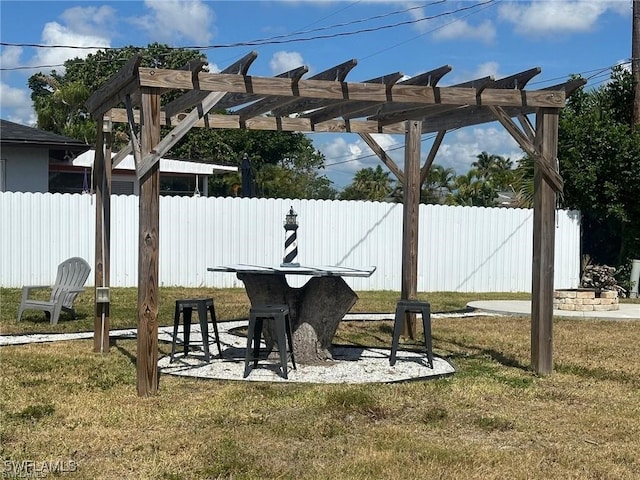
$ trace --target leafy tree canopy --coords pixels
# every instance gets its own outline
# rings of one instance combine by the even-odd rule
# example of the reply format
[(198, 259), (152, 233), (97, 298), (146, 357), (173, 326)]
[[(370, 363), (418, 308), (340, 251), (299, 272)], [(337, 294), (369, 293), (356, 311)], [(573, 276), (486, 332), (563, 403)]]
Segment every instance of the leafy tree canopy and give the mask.
[[(297, 198), (335, 198), (336, 192), (328, 178), (319, 172), (324, 166), (324, 157), (314, 149), (310, 139), (299, 133), (194, 128), (168, 153), (168, 157), (239, 166), (244, 154), (248, 155), (254, 171), (258, 195)], [(96, 134), (96, 122), (91, 119), (84, 105), (89, 96), (114, 74), (136, 53), (142, 53), (141, 66), (178, 69), (193, 61), (203, 60), (202, 55), (196, 50), (170, 48), (166, 45), (155, 43), (142, 50), (133, 46), (117, 49), (100, 50), (84, 59), (75, 58), (65, 62), (65, 70), (62, 75), (54, 71), (47, 75), (40, 73), (31, 76), (28, 81), (40, 128), (95, 144)], [(239, 175), (213, 176), (210, 180), (210, 191), (216, 195), (233, 195), (238, 193)], [(129, 141), (128, 127), (124, 125), (114, 125), (114, 149), (118, 150)], [(168, 102), (183, 94), (177, 91), (163, 95), (162, 102)], [(165, 127), (162, 134), (166, 134), (170, 129)]]
[(354, 176), (352, 183), (346, 187), (340, 195), (340, 199), (347, 200), (358, 200), (383, 201), (388, 198), (394, 189), (395, 182), (390, 178), (390, 172), (385, 172), (379, 164), (376, 168), (367, 168), (359, 170)]
[(613, 68), (610, 82), (590, 91), (582, 89), (570, 97), (567, 107), (561, 112), (558, 151), (560, 172), (565, 182), (563, 207), (581, 210), (583, 218), (583, 252), (590, 255), (595, 263), (614, 265), (622, 265), (632, 258), (640, 258), (640, 203), (638, 194), (640, 182), (640, 128), (631, 125), (631, 118), (634, 82), (631, 73), (621, 68)]

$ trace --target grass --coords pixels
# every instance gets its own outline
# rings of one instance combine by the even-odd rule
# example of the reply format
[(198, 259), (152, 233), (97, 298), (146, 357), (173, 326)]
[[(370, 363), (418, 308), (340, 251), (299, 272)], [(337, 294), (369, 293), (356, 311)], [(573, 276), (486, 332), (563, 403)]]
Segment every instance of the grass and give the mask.
[[(5, 477), (27, 462), (65, 462), (75, 470), (56, 474), (60, 478), (85, 479), (118, 478), (145, 479), (364, 479), (381, 478), (504, 479), (621, 479), (640, 477), (640, 322), (554, 318), (554, 374), (539, 377), (530, 371), (530, 320), (514, 317), (433, 318), (434, 352), (455, 364), (458, 373), (446, 379), (381, 385), (321, 385), (250, 383), (161, 376), (158, 396), (138, 398), (135, 386), (136, 340), (117, 339), (107, 355), (92, 354), (92, 339), (5, 347), (0, 350), (0, 441)], [(38, 311), (18, 324), (15, 320), (20, 291), (3, 288), (0, 292), (0, 326), (3, 333), (93, 330), (91, 293), (78, 297), (78, 320), (63, 317), (59, 325), (51, 328)], [(216, 311), (221, 321), (245, 317), (249, 306), (243, 290), (194, 290), (163, 288), (160, 292), (160, 323), (167, 326), (172, 320), (172, 299), (210, 294), (216, 298)], [(336, 342), (390, 346), (390, 322), (352, 322), (341, 323)], [(136, 289), (113, 289), (111, 313), (112, 329), (136, 326)], [(424, 293), (435, 311), (460, 310), (470, 300), (493, 298), (527, 298), (519, 295)], [(360, 292), (356, 312), (392, 312), (397, 292)], [(160, 343), (161, 354), (167, 354), (171, 346)]]

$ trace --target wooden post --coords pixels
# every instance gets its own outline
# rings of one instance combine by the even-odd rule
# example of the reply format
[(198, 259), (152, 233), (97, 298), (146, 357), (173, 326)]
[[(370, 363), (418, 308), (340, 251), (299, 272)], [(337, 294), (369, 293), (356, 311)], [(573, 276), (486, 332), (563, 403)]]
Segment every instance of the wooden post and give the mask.
[[(421, 121), (408, 121), (405, 137), (404, 197), (403, 206), (403, 230), (402, 253), (402, 288), (401, 295), (402, 299), (416, 300), (417, 296), (417, 265), (420, 189), (420, 158), (421, 136)], [(415, 339), (415, 314), (408, 314), (403, 331), (403, 335)]]
[[(139, 396), (148, 396), (157, 393), (158, 385), (158, 336), (159, 234), (159, 160), (148, 171), (140, 180), (139, 213), (138, 313), (137, 354), (137, 391)], [(142, 88), (142, 119), (141, 152), (143, 157), (152, 152), (160, 139), (160, 96), (155, 89)]]
[[(96, 208), (95, 227), (96, 225), (94, 283), (95, 287), (110, 287), (110, 212), (111, 172), (110, 160), (111, 156), (111, 123), (109, 118), (97, 123), (97, 136), (94, 163), (94, 185)], [(94, 333), (94, 352), (101, 353), (108, 353), (109, 349), (110, 314), (109, 309), (109, 303), (99, 303), (95, 301)]]
[[(533, 252), (531, 334), (531, 361), (534, 371), (541, 374), (551, 373), (553, 369), (553, 322), (554, 264), (556, 196), (554, 189), (544, 180), (541, 168), (535, 167), (534, 182)], [(559, 109), (540, 108), (536, 115), (536, 128), (535, 147), (543, 162), (547, 162), (548, 167), (556, 171)]]

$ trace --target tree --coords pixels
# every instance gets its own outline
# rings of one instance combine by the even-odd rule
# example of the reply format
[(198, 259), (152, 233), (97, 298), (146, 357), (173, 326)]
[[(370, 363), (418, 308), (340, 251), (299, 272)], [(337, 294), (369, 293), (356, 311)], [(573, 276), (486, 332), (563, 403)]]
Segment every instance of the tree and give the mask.
[(421, 196), (421, 202), (427, 204), (440, 204), (445, 203), (453, 190), (455, 185), (456, 176), (455, 171), (451, 168), (446, 168), (437, 164), (433, 164), (429, 170), (425, 181), (422, 187)]
[[(100, 50), (84, 59), (76, 58), (64, 61), (64, 73), (60, 74), (54, 70), (48, 75), (40, 72), (31, 76), (27, 82), (32, 91), (31, 96), (38, 119), (37, 123), (39, 128), (61, 134), (91, 143), (95, 143), (96, 134), (95, 130), (96, 126), (95, 121), (91, 119), (84, 105), (89, 96), (114, 74), (136, 53), (142, 53), (141, 66), (164, 68), (180, 68), (189, 62), (202, 59), (202, 55), (197, 50), (173, 49), (165, 45), (154, 43), (143, 49), (132, 46), (115, 49)], [(128, 141), (127, 128), (119, 125), (116, 129), (115, 147), (119, 148)]]
[(85, 85), (78, 81), (62, 83), (60, 77), (54, 72), (50, 75), (37, 75), (29, 78), (29, 85), (40, 93), (32, 96), (35, 109), (38, 115), (38, 128), (88, 142), (95, 139), (95, 125), (88, 120), (88, 115), (84, 108), (84, 103), (89, 96), (89, 92)]
[(346, 187), (340, 195), (340, 199), (347, 200), (358, 200), (383, 201), (390, 195), (393, 190), (393, 180), (389, 178), (391, 172), (385, 172), (379, 164), (375, 169), (371, 168), (360, 169), (354, 176), (352, 183)]
[(534, 162), (527, 154), (518, 161), (518, 164), (514, 172), (514, 176), (512, 185), (515, 196), (515, 206), (522, 208), (533, 208), (534, 192)]
[(454, 205), (467, 206), (487, 206), (486, 204), (490, 199), (491, 190), (486, 183), (481, 181), (478, 171), (473, 167), (465, 174), (456, 177), (453, 191), (447, 202)]
[(594, 90), (588, 91), (582, 89), (571, 96), (560, 118), (558, 152), (560, 171), (565, 183), (563, 207), (581, 210), (583, 226), (583, 253), (590, 255), (595, 263), (623, 266), (632, 258), (640, 258), (640, 203), (638, 199), (640, 180), (640, 128), (631, 126), (630, 115), (632, 108), (634, 82), (629, 71), (617, 67), (613, 69), (610, 82)]
[(476, 168), (479, 180), (485, 182), (495, 193), (494, 199), (499, 191), (511, 190), (511, 185), (514, 179), (513, 162), (508, 158), (497, 155), (489, 154), (483, 151), (476, 157), (477, 161), (472, 163), (472, 167)]
[[(311, 140), (301, 133), (239, 130), (216, 130), (205, 128), (193, 128), (172, 148), (166, 157), (240, 166), (241, 158), (245, 153), (250, 157), (260, 189), (258, 195), (297, 198), (335, 198), (336, 192), (328, 178), (319, 172), (324, 166), (324, 157), (314, 149)], [(89, 117), (84, 105), (89, 96), (114, 74), (136, 53), (141, 53), (141, 66), (160, 68), (179, 69), (191, 62), (204, 60), (201, 53), (196, 50), (170, 48), (166, 45), (155, 43), (143, 49), (131, 46), (120, 49), (101, 50), (83, 59), (78, 58), (66, 61), (64, 75), (53, 71), (49, 76), (39, 73), (30, 77), (29, 82), (40, 128), (95, 144), (96, 134), (96, 122)], [(215, 176), (210, 179), (210, 192), (215, 195), (235, 195), (238, 190), (237, 177)], [(129, 140), (128, 125), (116, 124), (114, 128), (114, 150), (120, 150)], [(162, 95), (162, 101), (166, 104), (184, 92), (175, 91)], [(163, 127), (162, 136), (170, 131), (170, 127)]]

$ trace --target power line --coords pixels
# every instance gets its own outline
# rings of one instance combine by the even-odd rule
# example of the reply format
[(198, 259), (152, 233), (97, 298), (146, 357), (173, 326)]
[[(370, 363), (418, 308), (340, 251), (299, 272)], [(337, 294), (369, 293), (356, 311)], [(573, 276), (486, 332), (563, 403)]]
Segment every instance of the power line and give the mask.
[[(362, 60), (368, 59), (375, 56), (379, 54), (393, 49), (397, 47), (413, 41), (426, 35), (435, 32), (461, 20), (462, 19), (478, 13), (482, 11), (495, 5), (497, 3), (491, 2), (487, 2), (484, 7), (455, 19), (445, 23), (444, 24), (415, 36), (404, 41), (390, 46), (373, 53), (361, 59)], [(495, 0), (498, 1), (502, 0)]]
[[(378, 156), (374, 153), (375, 154), (370, 154), (347, 160), (332, 163), (323, 165), (326, 167), (340, 165), (356, 161), (365, 160), (363, 159), (374, 158)], [(404, 145), (399, 145), (391, 148), (385, 150), (391, 152), (404, 149)], [(436, 137), (436, 135), (432, 134), (427, 136), (426, 136), (421, 139), (421, 144)], [(450, 131), (454, 131), (458, 128), (450, 130)], [(347, 156), (346, 154), (342, 157)]]
[[(447, 2), (449, 0), (437, 0), (426, 4), (405, 9), (356, 20), (328, 26), (318, 27), (314, 29), (299, 31), (292, 33), (250, 41), (255, 43), (251, 46), (275, 43), (276, 40), (286, 39), (290, 37), (334, 29), (369, 22), (373, 20), (377, 20), (400, 14), (407, 13), (414, 10)], [(377, 27), (378, 28), (391, 28), (396, 26), (405, 24), (405, 21), (399, 24)], [(407, 23), (413, 23), (427, 19), (430, 17), (428, 17), (407, 22)], [(217, 47), (188, 47), (198, 49), (219, 48)], [(300, 41), (305, 39), (289, 39), (290, 42)], [(350, 35), (359, 33), (361, 32), (345, 32)], [(312, 38), (308, 40), (314, 40), (317, 38)], [(333, 34), (338, 36), (343, 34)]]
[[(184, 49), (203, 50), (257, 46), (279, 44), (286, 44), (329, 39), (375, 32), (399, 27), (453, 15), (460, 12), (472, 10), (493, 3), (499, 0), (486, 0), (486, 1), (433, 15), (410, 20), (352, 31), (298, 38), (284, 38), (299, 34), (292, 34), (262, 39), (224, 44), (217, 44), (202, 46), (192, 46), (174, 47), (174, 49)], [(31, 43), (0, 42), (0, 46), (40, 48), (62, 48), (82, 50), (118, 50), (126, 47), (83, 46), (71, 45), (50, 45)], [(356, 20), (339, 26), (362, 23), (374, 18), (379, 18), (404, 12), (421, 7), (413, 7), (408, 9), (362, 20)], [(15, 67), (6, 69), (0, 68), (5, 71), (29, 68), (50, 68), (63, 65), (45, 66)], [(428, 5), (446, 2), (448, 0), (437, 0)], [(322, 27), (322, 29), (336, 28), (332, 27)]]

